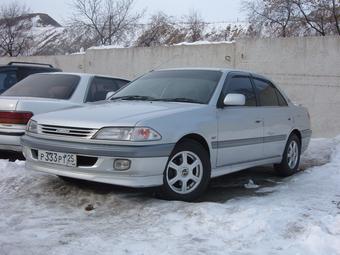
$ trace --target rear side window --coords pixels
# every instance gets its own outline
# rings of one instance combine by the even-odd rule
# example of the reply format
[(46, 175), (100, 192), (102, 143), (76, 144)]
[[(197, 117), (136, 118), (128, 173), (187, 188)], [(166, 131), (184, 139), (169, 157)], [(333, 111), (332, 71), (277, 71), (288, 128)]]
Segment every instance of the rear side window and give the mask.
[(266, 81), (258, 79), (254, 79), (254, 83), (257, 90), (261, 106), (280, 106), (277, 95), (276, 90), (272, 85), (272, 84)]
[(15, 85), (4, 93), (2, 95), (6, 96), (27, 97), (52, 98), (55, 99), (69, 99), (74, 92), (80, 80), (80, 77), (76, 75), (62, 74), (33, 74), (22, 80)]
[(235, 93), (242, 94), (246, 97), (246, 101), (245, 106), (255, 106), (257, 105), (256, 101), (256, 97), (250, 78), (246, 77), (232, 77), (228, 82), (229, 85), (227, 87), (227, 93), (225, 93), (225, 95), (228, 93)]
[(122, 84), (121, 80), (111, 79), (112, 78), (98, 77), (94, 77), (89, 88), (86, 100), (86, 102), (93, 102), (103, 100), (105, 100), (109, 92), (114, 92), (116, 91), (126, 84), (126, 82)]
[(17, 78), (16, 71), (14, 70), (7, 70), (9, 71), (4, 71), (0, 72), (0, 94), (5, 91), (11, 87), (17, 82)]
[(278, 99), (279, 105), (282, 106), (288, 106), (287, 102), (283, 96), (277, 88), (275, 88)]

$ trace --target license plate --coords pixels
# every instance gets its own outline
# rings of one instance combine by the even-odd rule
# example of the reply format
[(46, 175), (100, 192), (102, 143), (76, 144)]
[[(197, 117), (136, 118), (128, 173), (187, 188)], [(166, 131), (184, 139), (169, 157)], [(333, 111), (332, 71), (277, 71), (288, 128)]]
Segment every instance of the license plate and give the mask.
[(65, 153), (53, 152), (49, 151), (45, 151), (39, 150), (38, 153), (38, 160), (41, 161), (56, 164), (74, 167), (78, 166), (77, 165), (77, 158), (75, 154)]

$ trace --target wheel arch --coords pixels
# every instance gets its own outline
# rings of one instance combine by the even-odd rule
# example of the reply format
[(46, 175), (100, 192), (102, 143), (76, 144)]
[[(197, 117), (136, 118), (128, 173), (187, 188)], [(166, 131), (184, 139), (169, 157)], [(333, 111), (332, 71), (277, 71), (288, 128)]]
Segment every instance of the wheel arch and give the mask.
[(297, 135), (298, 139), (299, 137), (300, 144), (301, 146), (302, 142), (302, 136), (300, 131), (296, 128), (292, 130), (289, 135), (287, 139), (293, 134)]
[(202, 135), (195, 133), (190, 133), (185, 135), (179, 139), (175, 146), (184, 140), (187, 139), (193, 140), (201, 144), (207, 152), (210, 159), (210, 148), (207, 141), (206, 140)]

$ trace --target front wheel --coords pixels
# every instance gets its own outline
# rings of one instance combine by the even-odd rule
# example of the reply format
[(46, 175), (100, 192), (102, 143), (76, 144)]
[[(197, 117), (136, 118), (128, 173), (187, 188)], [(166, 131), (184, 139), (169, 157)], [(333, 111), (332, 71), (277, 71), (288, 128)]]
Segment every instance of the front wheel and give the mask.
[(273, 165), (278, 174), (282, 176), (289, 176), (299, 171), (298, 170), (300, 160), (301, 148), (301, 142), (297, 135), (293, 134), (289, 137), (289, 138), (286, 145), (282, 160), (280, 164)]
[(209, 183), (211, 170), (209, 154), (201, 144), (193, 140), (188, 139), (178, 144), (170, 156), (165, 169), (163, 177), (163, 185), (162, 189), (164, 197), (170, 199), (188, 201), (192, 201), (199, 197), (206, 189)]

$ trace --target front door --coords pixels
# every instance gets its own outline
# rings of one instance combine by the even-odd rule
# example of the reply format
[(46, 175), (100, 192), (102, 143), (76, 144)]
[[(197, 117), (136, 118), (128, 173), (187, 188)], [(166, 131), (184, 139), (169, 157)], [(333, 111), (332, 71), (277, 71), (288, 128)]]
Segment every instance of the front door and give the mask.
[(246, 102), (244, 106), (225, 106), (217, 110), (218, 128), (218, 141), (212, 145), (218, 150), (217, 166), (219, 167), (258, 160), (263, 158), (263, 117), (259, 107), (257, 107), (257, 101), (255, 91), (249, 76), (245, 73), (234, 72), (229, 74), (224, 85), (221, 97), (222, 99), (229, 93), (237, 93), (245, 95), (246, 99)]

